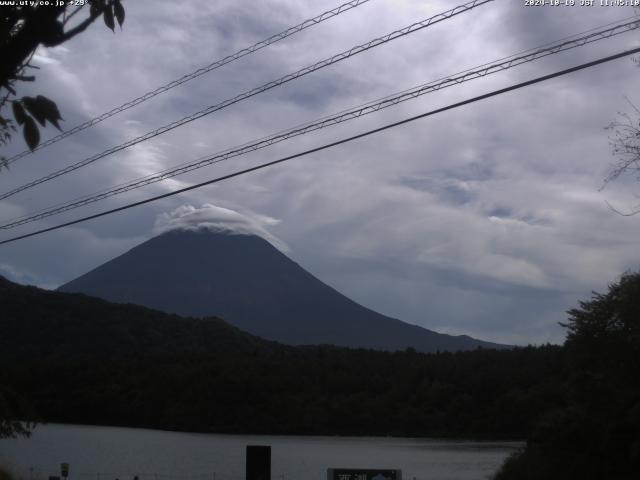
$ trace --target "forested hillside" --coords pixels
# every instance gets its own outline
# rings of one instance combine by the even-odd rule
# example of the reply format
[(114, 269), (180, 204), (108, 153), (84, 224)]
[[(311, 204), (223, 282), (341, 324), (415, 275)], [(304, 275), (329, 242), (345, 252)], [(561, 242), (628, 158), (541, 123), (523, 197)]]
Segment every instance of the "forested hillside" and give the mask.
[(19, 286), (4, 280), (0, 286), (0, 299), (4, 313), (0, 321), (1, 383), (27, 398), (39, 420), (141, 426), (170, 429), (225, 432), (498, 437), (521, 438), (538, 415), (554, 404), (563, 388), (562, 351), (560, 347), (524, 348), (511, 351), (481, 350), (457, 353), (422, 354), (410, 349), (395, 353), (361, 349), (356, 350), (327, 346), (289, 347), (255, 338), (216, 319), (198, 320), (178, 317), (136, 306), (115, 304), (85, 296)]

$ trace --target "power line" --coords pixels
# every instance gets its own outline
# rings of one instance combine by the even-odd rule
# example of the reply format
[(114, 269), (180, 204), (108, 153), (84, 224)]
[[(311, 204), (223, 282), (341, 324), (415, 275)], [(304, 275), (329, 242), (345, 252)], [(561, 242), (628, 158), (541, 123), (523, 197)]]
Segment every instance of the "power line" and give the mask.
[(0, 195), (0, 200), (5, 199), (23, 191), (83, 167), (109, 155), (172, 130), (183, 125), (266, 91), (371, 49), (420, 30), (432, 25), (448, 19), (494, 0), (474, 0), (472, 1), (408, 26), (372, 40), (364, 44), (359, 45), (321, 61), (263, 85), (211, 106), (119, 145), (45, 176)]
[(6, 164), (8, 165), (36, 151), (40, 150), (74, 134), (79, 132), (133, 107), (167, 91), (241, 58), (256, 52), (266, 47), (291, 36), (299, 32), (323, 22), (370, 1), (371, 0), (352, 0), (317, 16), (302, 22), (268, 38), (198, 69), (142, 95), (55, 136), (40, 144), (33, 150), (26, 150), (6, 160)]
[(635, 20), (594, 32), (574, 39), (562, 42), (551, 43), (549, 47), (527, 50), (532, 53), (518, 54), (446, 77), (384, 98), (380, 101), (368, 103), (313, 122), (301, 125), (270, 136), (205, 157), (107, 189), (10, 220), (0, 228), (6, 230), (39, 220), (90, 204), (139, 188), (171, 178), (213, 164), (246, 154), (304, 134), (364, 116), (435, 91), (498, 72), (551, 55), (640, 28), (640, 20), (634, 16)]
[(0, 245), (9, 243), (105, 216), (192, 190), (255, 171), (343, 144), (430, 116), (515, 90), (561, 76), (611, 61), (640, 52), (640, 48), (636, 48), (613, 55), (530, 80), (497, 90), (418, 115), (330, 143), (272, 161), (206, 181), (201, 183), (132, 203), (110, 210), (46, 228), (5, 240), (0, 241)]
[[(431, 82), (442, 81), (468, 72), (522, 55), (537, 51), (550, 46), (582, 36), (600, 29), (621, 23), (633, 18), (638, 18), (638, 15), (632, 15), (623, 19), (617, 20), (603, 25), (597, 26), (585, 31), (567, 36), (552, 42), (545, 43), (536, 47), (524, 50), (481, 65), (464, 70), (455, 74), (445, 76)], [(58, 203), (50, 207), (43, 208), (31, 213), (9, 219), (8, 221), (21, 220), (26, 218), (30, 218), (29, 215), (35, 215), (62, 206), (66, 206), (78, 201), (86, 199), (109, 192), (113, 189), (118, 189), (122, 187), (166, 173), (170, 172), (175, 167), (171, 167), (164, 170), (137, 178), (128, 182), (125, 182), (115, 186), (106, 188), (92, 194), (80, 196), (68, 201)], [(367, 106), (377, 102), (389, 99), (394, 96), (409, 92), (419, 87), (414, 87), (364, 103), (350, 109), (345, 109), (335, 114), (336, 115), (342, 114), (354, 109)], [(308, 126), (311, 122), (305, 122), (289, 129), (277, 133), (272, 135), (279, 135), (288, 131)], [(194, 164), (207, 159), (209, 156), (203, 156), (191, 162), (186, 162), (180, 165)], [(330, 118), (328, 115), (315, 121), (324, 120)], [(254, 142), (266, 139), (270, 137), (264, 137)], [(248, 145), (252, 142), (248, 142), (240, 146)], [(617, 28), (625, 25), (619, 25), (613, 28)]]

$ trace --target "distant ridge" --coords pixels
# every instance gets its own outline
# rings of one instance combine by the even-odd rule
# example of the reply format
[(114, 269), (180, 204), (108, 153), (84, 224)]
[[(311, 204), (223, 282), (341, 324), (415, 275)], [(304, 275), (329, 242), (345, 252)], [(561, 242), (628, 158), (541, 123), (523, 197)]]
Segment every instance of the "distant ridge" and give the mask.
[(78, 292), (121, 303), (132, 303), (184, 316), (198, 317), (217, 316), (254, 335), (292, 345), (321, 344), (389, 350), (412, 348), (423, 352), (467, 350), (479, 347), (500, 349), (504, 346), (474, 339), (466, 335), (456, 336), (441, 334), (385, 316), (358, 304), (317, 279), (262, 238), (252, 235), (219, 233), (202, 229), (198, 230), (173, 230), (151, 239), (59, 288), (62, 292)]
[(217, 318), (195, 319), (181, 317), (140, 306), (111, 303), (101, 299), (79, 294), (72, 294), (41, 289), (36, 287), (19, 285), (0, 276), (0, 355), (6, 359), (45, 361), (56, 359), (76, 360), (86, 358), (130, 358), (138, 356), (197, 355), (215, 354), (219, 355), (267, 353), (284, 347), (273, 342), (269, 342), (246, 333)]

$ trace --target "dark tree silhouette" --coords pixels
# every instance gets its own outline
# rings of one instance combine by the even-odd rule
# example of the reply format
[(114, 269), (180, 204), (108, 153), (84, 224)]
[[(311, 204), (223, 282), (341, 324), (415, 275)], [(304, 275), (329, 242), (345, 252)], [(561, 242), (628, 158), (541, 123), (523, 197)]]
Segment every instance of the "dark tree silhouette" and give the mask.
[(590, 301), (579, 302), (580, 307), (569, 311), (569, 318), (567, 324), (561, 324), (568, 329), (567, 344), (581, 348), (602, 350), (608, 347), (612, 347), (608, 354), (616, 356), (621, 353), (621, 347), (635, 349), (640, 347), (640, 273), (629, 273), (622, 276), (619, 281), (610, 285), (607, 294), (602, 294), (594, 292)]
[(635, 479), (640, 468), (640, 336), (640, 272), (624, 274), (619, 281), (610, 285), (607, 294), (594, 293), (589, 301), (580, 302), (579, 307), (569, 311), (568, 323), (564, 324), (568, 331), (565, 347), (567, 358), (569, 396), (565, 406), (559, 406), (541, 417), (529, 436), (526, 449), (506, 462), (497, 479), (504, 480), (536, 478), (580, 480)]

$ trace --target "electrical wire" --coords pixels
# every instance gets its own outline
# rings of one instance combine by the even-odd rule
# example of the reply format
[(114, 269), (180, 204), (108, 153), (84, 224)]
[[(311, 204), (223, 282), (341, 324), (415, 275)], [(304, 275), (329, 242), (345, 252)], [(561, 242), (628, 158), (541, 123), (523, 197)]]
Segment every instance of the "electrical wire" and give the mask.
[(640, 52), (640, 48), (635, 48), (553, 73), (539, 77), (459, 102), (396, 122), (389, 124), (352, 136), (301, 152), (245, 169), (177, 190), (92, 215), (0, 241), (0, 245), (6, 244), (98, 218), (173, 196), (255, 171), (343, 144), (430, 116), (515, 90), (561, 76), (608, 62)]
[(418, 31), (495, 0), (474, 0), (472, 1), (408, 26), (354, 47), (338, 54), (263, 85), (211, 106), (114, 147), (62, 169), (11, 190), (0, 195), (0, 201), (16, 194), (81, 168), (109, 155), (150, 139), (246, 99), (281, 85), (376, 47)]
[(266, 47), (291, 36), (299, 32), (323, 22), (370, 1), (371, 0), (351, 0), (317, 16), (302, 22), (268, 38), (211, 63), (179, 78), (165, 84), (87, 121), (43, 142), (32, 150), (27, 149), (7, 159), (5, 164), (9, 165), (24, 157), (64, 139), (131, 108), (167, 91), (239, 59), (256, 52)]
[(107, 189), (10, 220), (0, 227), (5, 230), (46, 218), (142, 187), (155, 183), (264, 148), (304, 134), (361, 117), (438, 90), (498, 72), (554, 54), (605, 39), (640, 28), (640, 19), (634, 16), (635, 20), (597, 31), (589, 30), (590, 34), (562, 42), (550, 43), (548, 47), (525, 51), (532, 53), (517, 54), (456, 74), (388, 96), (379, 101), (367, 103), (312, 122), (295, 127), (261, 139), (238, 146), (171, 168)]

